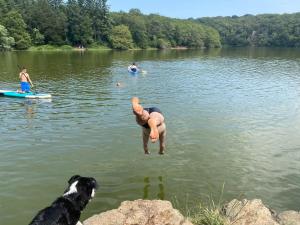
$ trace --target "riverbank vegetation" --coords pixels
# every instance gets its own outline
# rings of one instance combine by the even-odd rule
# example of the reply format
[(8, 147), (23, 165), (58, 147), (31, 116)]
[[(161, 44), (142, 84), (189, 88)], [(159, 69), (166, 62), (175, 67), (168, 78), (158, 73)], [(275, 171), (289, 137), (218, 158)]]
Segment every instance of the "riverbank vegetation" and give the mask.
[(233, 46), (250, 46), (273, 47), (300, 47), (300, 13), (296, 13), (292, 14), (284, 14), (280, 15), (276, 14), (264, 14), (255, 16), (251, 15), (226, 17), (202, 18), (192, 21), (197, 21), (201, 24), (215, 28), (219, 33), (221, 37), (221, 41), (222, 45)]
[[(70, 0), (66, 1), (58, 0), (0, 0), (0, 50), (8, 50), (13, 49), (22, 50), (29, 49), (33, 50), (62, 49), (70, 49), (65, 45), (80, 48), (99, 46), (95, 49), (141, 49), (156, 48), (160, 49), (169, 48), (218, 48), (222, 45), (235, 46), (275, 46), (300, 47), (300, 13), (279, 15), (261, 15), (257, 16), (247, 15), (240, 17), (235, 16), (229, 17), (223, 17), (192, 19), (185, 20), (169, 18), (155, 14), (145, 15), (138, 9), (132, 9), (128, 12), (110, 12), (107, 0)], [(48, 46), (56, 46), (52, 48)]]
[(144, 15), (137, 9), (133, 9), (126, 13), (122, 12), (116, 13), (109, 12), (109, 8), (107, 4), (107, 0), (70, 0), (66, 1), (58, 0), (38, 0), (34, 1), (28, 0), (0, 0), (0, 49), (10, 49), (12, 48), (20, 50), (28, 49), (32, 46), (48, 45), (60, 46), (67, 45), (78, 47), (101, 46), (105, 48), (122, 49), (127, 49), (138, 48), (142, 49), (151, 48), (165, 48), (181, 46), (192, 48), (199, 48), (220, 47), (220, 38), (218, 32), (213, 28), (191, 21), (173, 19), (153, 14), (149, 15)]

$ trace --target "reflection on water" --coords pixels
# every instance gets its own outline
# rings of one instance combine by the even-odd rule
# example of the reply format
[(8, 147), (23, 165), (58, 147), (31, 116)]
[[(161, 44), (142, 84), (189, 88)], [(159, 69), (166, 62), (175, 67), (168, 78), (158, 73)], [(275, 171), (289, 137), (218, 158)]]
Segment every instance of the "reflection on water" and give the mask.
[(36, 111), (36, 103), (34, 103), (30, 100), (25, 100), (24, 103), (24, 107), (26, 111), (27, 118), (29, 119), (33, 119)]
[[(69, 177), (75, 174), (95, 177), (101, 185), (97, 194), (82, 215), (83, 219), (96, 213), (118, 207), (122, 201), (141, 198), (173, 200), (175, 196), (180, 205), (194, 205), (207, 196), (219, 197), (221, 187), (225, 182), (224, 201), (243, 195), (248, 198), (262, 198), (265, 203), (278, 210), (294, 209), (299, 211), (300, 193), (300, 138), (300, 51), (293, 49), (260, 49), (248, 48), (224, 49), (214, 50), (154, 51), (48, 52), (18, 52), (0, 53), (0, 89), (17, 89), (19, 85), (17, 64), (26, 66), (38, 92), (53, 94), (52, 102), (0, 97), (0, 214), (1, 224), (10, 225), (23, 224), (31, 220), (38, 210), (45, 207), (62, 194)], [(145, 157), (142, 148), (141, 129), (136, 125), (129, 101), (132, 96), (139, 96), (144, 106), (158, 106), (165, 114), (168, 130), (166, 154), (162, 157), (155, 154)], [(134, 60), (148, 73), (135, 76), (129, 75), (126, 68)], [(150, 151), (157, 151), (158, 145), (150, 144)], [(118, 81), (122, 86), (116, 87)]]
[(23, 105), (26, 113), (26, 117), (29, 119), (33, 119), (38, 110), (39, 104), (48, 104), (52, 102), (52, 99), (26, 99), (23, 101), (21, 101), (21, 105)]
[[(143, 197), (143, 199), (148, 199), (149, 197), (149, 192), (151, 191), (155, 192), (156, 190), (154, 189), (156, 189), (152, 184), (152, 188), (151, 189), (150, 177), (145, 177), (144, 180)], [(162, 176), (159, 176), (158, 178), (159, 184), (158, 182), (157, 195), (157, 199), (164, 200), (165, 198), (165, 192), (164, 187), (163, 180)]]

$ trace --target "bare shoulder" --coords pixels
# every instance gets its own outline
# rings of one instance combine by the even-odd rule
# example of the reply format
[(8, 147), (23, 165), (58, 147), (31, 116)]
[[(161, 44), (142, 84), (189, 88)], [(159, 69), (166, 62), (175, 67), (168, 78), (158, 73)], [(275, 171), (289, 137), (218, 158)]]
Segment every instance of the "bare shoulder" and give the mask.
[(157, 112), (153, 112), (150, 114), (150, 118), (152, 118), (160, 121), (161, 122), (165, 121), (164, 120), (164, 117), (161, 113)]

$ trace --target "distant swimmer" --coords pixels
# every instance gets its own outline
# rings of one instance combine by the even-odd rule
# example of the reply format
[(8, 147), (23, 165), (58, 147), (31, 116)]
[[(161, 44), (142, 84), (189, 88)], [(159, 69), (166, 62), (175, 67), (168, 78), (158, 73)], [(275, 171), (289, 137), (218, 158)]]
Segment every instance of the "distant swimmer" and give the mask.
[(133, 73), (137, 73), (139, 70), (139, 69), (134, 61), (129, 67), (128, 65), (128, 71)]
[(143, 146), (145, 154), (149, 154), (148, 145), (148, 143), (149, 137), (153, 143), (157, 141), (159, 138), (160, 144), (159, 154), (164, 154), (165, 150), (166, 128), (165, 122), (164, 121), (164, 117), (161, 111), (157, 108), (156, 107), (144, 108), (139, 104), (139, 100), (137, 97), (133, 97), (131, 101), (132, 105), (133, 113), (135, 114), (136, 118), (136, 122), (142, 127), (143, 137)]
[(30, 78), (28, 72), (27, 74), (27, 70), (24, 66), (19, 74), (20, 83), (21, 87), (21, 92), (30, 92), (30, 88), (33, 87), (33, 84)]
[(116, 85), (117, 88), (122, 88), (126, 85), (122, 82), (117, 82)]

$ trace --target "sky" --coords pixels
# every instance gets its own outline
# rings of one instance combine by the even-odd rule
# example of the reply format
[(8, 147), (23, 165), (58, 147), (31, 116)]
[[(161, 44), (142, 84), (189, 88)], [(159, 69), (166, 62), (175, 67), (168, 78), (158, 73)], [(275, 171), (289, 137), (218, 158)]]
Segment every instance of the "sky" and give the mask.
[(107, 2), (111, 11), (127, 11), (132, 8), (136, 8), (140, 9), (142, 13), (146, 14), (155, 13), (165, 16), (176, 18), (196, 18), (210, 16), (208, 17), (217, 16), (230, 16), (234, 15), (241, 16), (247, 14), (252, 14), (254, 15), (266, 13), (289, 13), (300, 12), (300, 0), (108, 0)]

